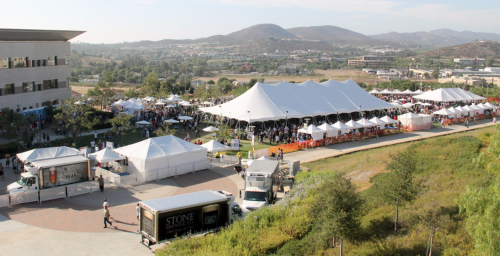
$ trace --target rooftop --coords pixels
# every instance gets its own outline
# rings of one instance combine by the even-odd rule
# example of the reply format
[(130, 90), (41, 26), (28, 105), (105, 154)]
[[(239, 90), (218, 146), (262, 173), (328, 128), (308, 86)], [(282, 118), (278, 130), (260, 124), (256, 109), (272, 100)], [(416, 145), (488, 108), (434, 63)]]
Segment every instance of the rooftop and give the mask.
[(60, 41), (65, 42), (70, 40), (86, 32), (87, 31), (74, 31), (52, 30), (36, 30), (14, 29), (4, 29), (0, 28), (0, 41)]

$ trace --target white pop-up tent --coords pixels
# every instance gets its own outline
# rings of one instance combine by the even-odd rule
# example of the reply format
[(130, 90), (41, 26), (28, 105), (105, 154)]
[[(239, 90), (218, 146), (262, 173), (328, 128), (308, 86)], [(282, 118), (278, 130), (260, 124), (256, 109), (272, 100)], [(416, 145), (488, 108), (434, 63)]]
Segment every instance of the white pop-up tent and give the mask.
[(99, 151), (95, 153), (89, 154), (88, 157), (95, 160), (100, 163), (112, 162), (113, 161), (122, 160), (126, 158), (126, 157), (120, 155), (108, 148), (104, 148), (104, 149)]
[(361, 119), (356, 122), (357, 123), (361, 125), (361, 126), (366, 128), (367, 127), (371, 127), (378, 126), (374, 123), (373, 123), (370, 121), (364, 118)]
[(435, 115), (439, 115), (446, 116), (454, 117), (454, 113), (450, 111), (447, 109), (443, 108), (443, 109), (436, 111), (431, 114)]
[(307, 133), (305, 134), (310, 134), (313, 140), (319, 140), (323, 138), (323, 133), (324, 135), (325, 131), (319, 129), (315, 126), (311, 124), (306, 128), (299, 129), (298, 132)]
[(25, 162), (31, 162), (43, 160), (63, 157), (72, 156), (83, 155), (83, 153), (76, 149), (69, 147), (64, 146), (60, 147), (56, 147), (44, 148), (35, 149), (21, 153), (16, 154), (20, 161)]
[(432, 129), (432, 116), (428, 115), (415, 114), (410, 112), (405, 114), (397, 116), (399, 121), (400, 121), (403, 126), (405, 126), (409, 127), (412, 131), (419, 130)]
[(338, 136), (340, 129), (337, 128), (332, 126), (327, 123), (325, 123), (317, 127), (318, 129), (322, 130), (322, 131), (327, 133), (327, 137), (334, 137)]
[(460, 88), (443, 88), (436, 90), (432, 91), (428, 91), (422, 94), (413, 97), (413, 98), (423, 100), (428, 100), (438, 102), (448, 102), (467, 101), (484, 100), (485, 98), (480, 96), (464, 90)]
[(343, 133), (349, 133), (351, 130), (351, 128), (343, 123), (339, 121), (336, 122), (336, 123), (331, 126), (338, 129)]
[(208, 142), (201, 145), (199, 146), (206, 148), (209, 153), (216, 152), (220, 152), (224, 151), (231, 150), (231, 147), (226, 146), (214, 140), (212, 140)]
[(380, 118), (380, 120), (388, 124), (397, 124), (398, 122), (398, 121), (393, 119), (388, 116), (383, 116), (385, 117)]
[(369, 121), (373, 123), (377, 126), (381, 126), (383, 129), (384, 127), (387, 123), (388, 122), (385, 122), (377, 117), (373, 117), (373, 118), (369, 120)]
[(207, 168), (207, 149), (192, 143), (183, 140), (171, 135), (152, 138), (133, 144), (112, 150), (117, 153), (127, 157), (129, 165), (127, 170), (131, 172), (148, 173), (146, 172), (158, 171), (158, 177), (163, 178), (195, 171)]
[(226, 103), (212, 107), (200, 108), (201, 111), (234, 119), (246, 121), (257, 122), (290, 118), (301, 118), (315, 116), (376, 110), (394, 108), (390, 104), (375, 97), (364, 90), (351, 79), (346, 81), (340, 82), (332, 80), (321, 83), (317, 83), (310, 81), (298, 84), (283, 82), (276, 84), (266, 84), (258, 82), (250, 89), (238, 97)]

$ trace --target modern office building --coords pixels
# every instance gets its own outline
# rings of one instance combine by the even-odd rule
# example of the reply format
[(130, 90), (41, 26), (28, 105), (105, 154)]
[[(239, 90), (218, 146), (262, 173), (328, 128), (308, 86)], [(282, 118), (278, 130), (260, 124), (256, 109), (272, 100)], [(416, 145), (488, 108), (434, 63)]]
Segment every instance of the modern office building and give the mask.
[(0, 29), (0, 109), (7, 107), (19, 112), (24, 110), (42, 107), (42, 103), (49, 101), (57, 104), (61, 103), (64, 99), (71, 98), (71, 90), (69, 87), (69, 79), (71, 75), (71, 71), (69, 63), (70, 47), (69, 40), (85, 32), (83, 31), (26, 30), (16, 29)]

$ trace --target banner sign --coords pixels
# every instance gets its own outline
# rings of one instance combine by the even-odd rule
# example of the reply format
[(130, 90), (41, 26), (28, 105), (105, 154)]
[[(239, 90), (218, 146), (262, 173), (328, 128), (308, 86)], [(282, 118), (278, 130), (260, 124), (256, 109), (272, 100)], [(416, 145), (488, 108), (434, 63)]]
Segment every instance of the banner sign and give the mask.
[(239, 150), (239, 139), (232, 139), (231, 142), (231, 149), (235, 150)]

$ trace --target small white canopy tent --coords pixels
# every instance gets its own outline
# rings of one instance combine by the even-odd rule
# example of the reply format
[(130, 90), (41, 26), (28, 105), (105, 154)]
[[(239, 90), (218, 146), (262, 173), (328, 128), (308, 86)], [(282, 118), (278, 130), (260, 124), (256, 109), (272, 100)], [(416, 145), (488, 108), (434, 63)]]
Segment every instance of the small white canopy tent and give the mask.
[(400, 90), (396, 89), (391, 93), (394, 94), (402, 94), (402, 92)]
[(206, 148), (209, 153), (215, 152), (219, 152), (224, 151), (231, 150), (231, 147), (226, 146), (214, 140), (212, 140), (208, 142), (201, 145), (199, 146)]
[(461, 108), (465, 111), (464, 114), (464, 115), (471, 116), (475, 116), (475, 109), (474, 109), (469, 106), (465, 106)]
[(458, 107), (457, 107), (454, 109), (465, 116), (468, 116), (469, 112), (469, 111), (464, 109), (460, 106)]
[(447, 110), (450, 111), (452, 114), (453, 112), (453, 116), (451, 117), (460, 118), (462, 113), (463, 112), (459, 111), (452, 106), (453, 107), (451, 107)]
[(388, 116), (383, 116), (385, 117), (380, 118), (380, 120), (388, 124), (397, 124), (398, 122), (398, 121), (393, 119)]
[(174, 119), (166, 119), (168, 120), (164, 120), (164, 122), (169, 123), (178, 123), (180, 122)]
[(134, 144), (112, 150), (119, 154), (127, 157), (129, 165), (127, 171), (134, 172), (144, 173), (154, 171), (159, 171), (158, 176), (162, 178), (182, 174), (207, 168), (207, 149), (186, 141), (174, 136), (170, 135), (169, 136), (157, 137), (144, 140)]
[(104, 148), (104, 149), (99, 151), (95, 153), (89, 154), (88, 157), (93, 159), (101, 163), (111, 162), (113, 161), (122, 160), (126, 158), (126, 157), (119, 155), (108, 148)]
[(373, 94), (379, 94), (380, 92), (378, 90), (374, 89), (368, 93)]
[(126, 102), (122, 99), (121, 99), (117, 101), (112, 104), (112, 105), (116, 106), (120, 106), (124, 104)]
[(315, 126), (313, 125), (311, 125), (306, 128), (300, 129), (298, 132), (306, 133), (311, 135), (313, 140), (319, 140), (323, 138), (324, 131), (319, 129)]
[(203, 129), (203, 131), (207, 132), (211, 132), (218, 131), (219, 129), (215, 127), (211, 126), (209, 126)]
[(413, 98), (423, 100), (427, 100), (439, 102), (448, 102), (467, 101), (480, 100), (484, 100), (485, 98), (480, 96), (464, 90), (460, 88), (442, 88), (437, 90), (432, 91), (428, 91), (422, 94), (413, 97)]
[(74, 148), (62, 146), (63, 147), (55, 147), (35, 149), (21, 153), (17, 154), (17, 157), (23, 162), (32, 162), (41, 160), (57, 158), (71, 156), (83, 155), (83, 153), (78, 150)]
[(415, 114), (410, 112), (405, 114), (397, 116), (399, 121), (400, 121), (403, 126), (409, 126), (411, 130), (415, 131), (416, 130), (421, 130), (428, 129), (432, 128), (432, 117), (429, 115), (425, 115)]
[(347, 126), (351, 128), (349, 129), (358, 129), (363, 128), (363, 126), (356, 122), (352, 120), (351, 120), (345, 124)]
[(485, 103), (484, 105), (493, 109), (497, 109), (499, 107), (492, 104), (489, 102)]
[(484, 108), (482, 108), (474, 104), (470, 105), (469, 108), (473, 110), (476, 114), (483, 114), (484, 112)]
[(327, 123), (325, 123), (317, 127), (318, 129), (322, 130), (322, 131), (327, 133), (327, 137), (334, 137), (338, 136), (340, 129), (337, 128), (332, 126)]
[(377, 125), (375, 126), (381, 126), (382, 128), (388, 123), (382, 120), (377, 117), (373, 117), (373, 118), (369, 120), (371, 122), (375, 124)]
[(390, 90), (386, 89), (385, 89), (379, 93), (384, 94), (392, 94), (392, 92)]
[(419, 89), (420, 90), (415, 91), (414, 94), (422, 94), (423, 92), (423, 91)]
[(370, 121), (364, 118), (363, 118), (359, 120), (355, 123), (361, 124), (360, 125), (365, 128), (367, 127), (371, 127), (378, 126), (374, 123), (373, 123)]
[(193, 120), (193, 118), (189, 116), (179, 116), (178, 119), (183, 120)]
[(408, 89), (404, 91), (400, 94), (405, 94), (409, 95), (410, 94), (414, 94), (414, 92)]
[(350, 127), (339, 121), (336, 122), (336, 123), (331, 126), (338, 129), (343, 133), (349, 133), (352, 129)]
[(443, 108), (443, 109), (433, 112), (433, 115), (451, 116), (452, 118), (454, 115), (455, 114), (447, 109)]

